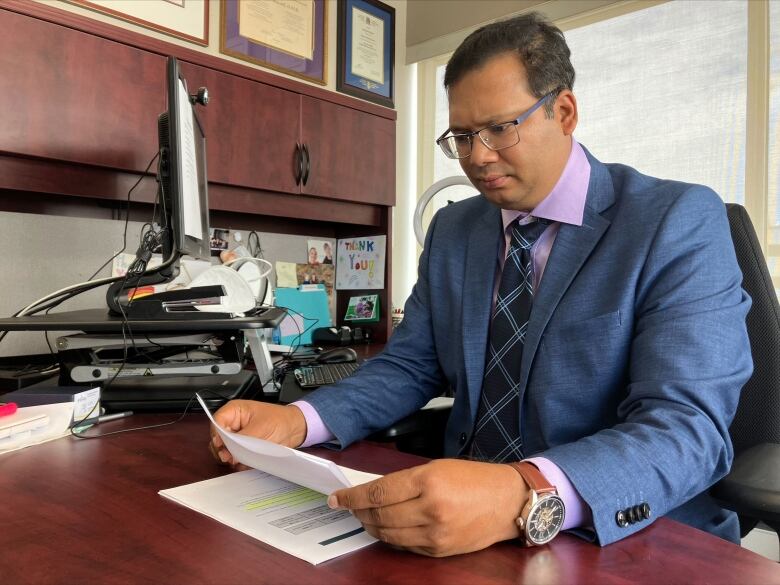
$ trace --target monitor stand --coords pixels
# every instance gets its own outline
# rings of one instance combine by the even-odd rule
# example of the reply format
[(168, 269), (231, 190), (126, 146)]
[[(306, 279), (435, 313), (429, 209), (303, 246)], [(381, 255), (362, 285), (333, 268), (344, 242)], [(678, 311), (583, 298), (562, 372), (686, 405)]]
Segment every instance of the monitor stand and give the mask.
[[(272, 376), (273, 370), (268, 346), (272, 331), (283, 319), (286, 313), (281, 309), (272, 306), (253, 316), (229, 318), (224, 318), (220, 315), (207, 319), (202, 318), (194, 319), (185, 317), (177, 319), (153, 319), (130, 316), (126, 319), (109, 313), (104, 309), (81, 310), (57, 313), (0, 319), (0, 331), (82, 331), (87, 334), (114, 334), (119, 336), (132, 334), (133, 339), (144, 339), (145, 336), (218, 334), (228, 339), (243, 337), (248, 340), (252, 356), (256, 363), (260, 382), (264, 388), (273, 383)], [(244, 354), (236, 354), (239, 358)]]

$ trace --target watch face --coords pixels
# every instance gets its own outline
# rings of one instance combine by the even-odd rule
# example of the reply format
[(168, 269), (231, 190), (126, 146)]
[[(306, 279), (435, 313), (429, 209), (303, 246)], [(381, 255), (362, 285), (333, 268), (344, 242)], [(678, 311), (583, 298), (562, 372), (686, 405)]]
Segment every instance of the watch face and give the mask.
[(539, 500), (529, 513), (526, 530), (527, 538), (533, 543), (537, 545), (545, 544), (554, 538), (560, 530), (563, 524), (565, 514), (563, 501), (557, 495), (550, 495)]

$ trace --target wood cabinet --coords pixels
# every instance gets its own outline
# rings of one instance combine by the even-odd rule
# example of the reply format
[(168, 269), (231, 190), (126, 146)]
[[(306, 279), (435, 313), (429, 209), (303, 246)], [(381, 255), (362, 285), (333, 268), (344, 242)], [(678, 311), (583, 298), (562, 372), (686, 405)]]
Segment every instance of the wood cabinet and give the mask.
[(207, 154), (209, 182), (288, 193), (301, 193), (294, 176), (295, 145), (300, 141), (300, 98), (299, 94), (254, 81), (182, 61), (179, 66), (192, 94), (201, 85), (209, 89), (210, 100), (207, 106), (196, 108), (207, 138)]
[(199, 116), (204, 124), (208, 143), (209, 181), (231, 185), (382, 205), (395, 205), (395, 121), (348, 107), (191, 64), (182, 62), (181, 69), (193, 93), (200, 85), (209, 88), (211, 100), (206, 108), (199, 108)]
[(302, 187), (302, 193), (359, 201), (364, 201), (391, 206), (395, 204), (395, 122), (375, 116), (369, 116), (356, 110), (302, 95), (302, 143), (306, 148), (306, 158), (310, 169), (307, 182)]
[[(198, 112), (206, 133), (211, 225), (338, 238), (385, 234), (388, 239), (386, 288), (379, 292), (382, 307), (389, 308), (392, 206), (395, 202), (395, 111), (68, 12), (50, 5), (24, 0), (0, 0), (0, 210), (113, 218), (119, 216), (130, 187), (140, 180), (132, 201), (152, 205), (156, 188), (153, 169), (145, 170), (157, 149), (157, 115), (165, 110), (166, 55), (177, 57), (192, 94), (201, 86), (208, 87), (212, 101)], [(374, 336), (379, 342), (387, 338), (391, 329), (388, 309)], [(349, 296), (362, 291), (339, 292), (338, 307), (345, 307)]]
[(142, 172), (157, 148), (156, 120), (150, 113), (165, 109), (165, 60), (163, 56), (12, 12), (0, 10), (0, 152)]

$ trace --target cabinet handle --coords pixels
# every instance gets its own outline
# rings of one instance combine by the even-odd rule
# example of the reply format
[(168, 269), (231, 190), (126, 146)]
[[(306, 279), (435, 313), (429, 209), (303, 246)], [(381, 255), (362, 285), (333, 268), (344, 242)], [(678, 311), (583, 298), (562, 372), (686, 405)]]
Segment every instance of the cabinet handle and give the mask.
[(309, 151), (307, 145), (303, 142), (302, 147), (305, 159), (305, 170), (303, 174), (303, 178), (302, 180), (304, 186), (306, 185), (309, 177), (310, 169), (310, 156)]
[(303, 175), (303, 166), (302, 149), (300, 143), (296, 142), (295, 149), (294, 161), (294, 165), (295, 181), (296, 185), (300, 185)]

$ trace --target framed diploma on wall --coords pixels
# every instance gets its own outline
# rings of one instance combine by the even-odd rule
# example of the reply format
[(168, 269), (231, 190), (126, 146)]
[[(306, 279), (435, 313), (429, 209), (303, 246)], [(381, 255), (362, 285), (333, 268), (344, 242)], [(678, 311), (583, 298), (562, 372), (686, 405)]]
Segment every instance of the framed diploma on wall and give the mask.
[(338, 43), (337, 90), (341, 92), (389, 107), (394, 107), (393, 101), (394, 75), (395, 9), (377, 0), (338, 0)]
[(220, 32), (220, 51), (224, 54), (323, 85), (327, 84), (327, 0), (222, 0)]
[(66, 0), (70, 3), (98, 12), (153, 30), (195, 43), (200, 45), (207, 46), (209, 42), (208, 33), (208, 13), (209, 4), (208, 0), (149, 0), (142, 2), (135, 0)]

